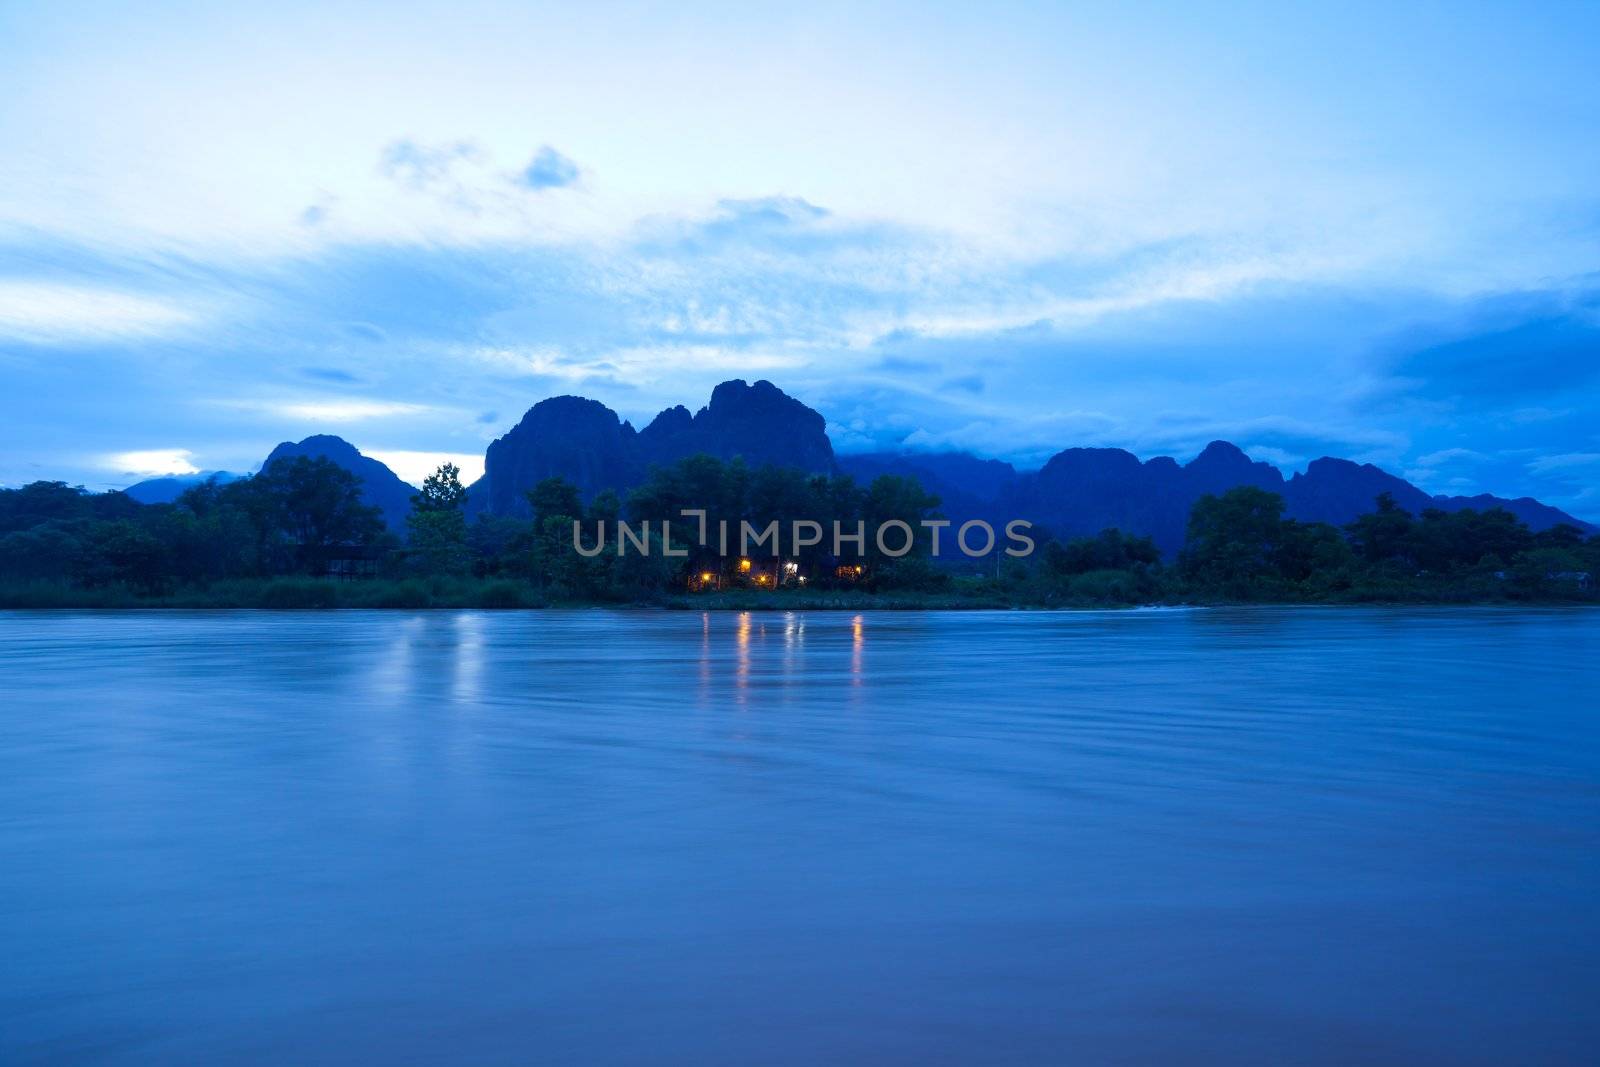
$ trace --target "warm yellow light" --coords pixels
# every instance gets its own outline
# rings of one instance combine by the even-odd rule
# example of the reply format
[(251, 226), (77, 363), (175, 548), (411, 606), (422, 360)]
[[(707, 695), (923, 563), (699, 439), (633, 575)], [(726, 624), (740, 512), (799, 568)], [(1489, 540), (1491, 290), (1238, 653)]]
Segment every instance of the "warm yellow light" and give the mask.
[(751, 570), (752, 564), (749, 559), (741, 559), (739, 563), (739, 570), (743, 573), (747, 573)]
[(700, 576), (702, 582), (710, 583), (714, 577), (712, 572), (703, 572)]

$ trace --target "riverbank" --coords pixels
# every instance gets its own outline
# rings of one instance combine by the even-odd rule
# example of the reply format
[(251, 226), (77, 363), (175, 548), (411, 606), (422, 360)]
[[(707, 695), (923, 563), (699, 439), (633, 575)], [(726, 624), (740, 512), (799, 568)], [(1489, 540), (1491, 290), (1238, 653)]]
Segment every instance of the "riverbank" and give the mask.
[(703, 593), (655, 593), (630, 600), (562, 597), (517, 580), (464, 578), (337, 580), (291, 577), (220, 582), (205, 586), (181, 587), (150, 593), (115, 584), (86, 588), (54, 583), (0, 583), (0, 609), (129, 610), (156, 609), (472, 609), (505, 610), (586, 607), (630, 607), (696, 611), (831, 610), (1100, 610), (1149, 606), (1229, 606), (1253, 604), (1534, 605), (1600, 604), (1594, 591), (1535, 592), (1456, 586), (1343, 590), (1313, 598), (1286, 596), (1281, 589), (1249, 597), (1230, 597), (1207, 591), (1176, 589), (1153, 596), (1073, 596), (983, 579), (958, 579), (943, 591), (824, 589), (740, 589)]

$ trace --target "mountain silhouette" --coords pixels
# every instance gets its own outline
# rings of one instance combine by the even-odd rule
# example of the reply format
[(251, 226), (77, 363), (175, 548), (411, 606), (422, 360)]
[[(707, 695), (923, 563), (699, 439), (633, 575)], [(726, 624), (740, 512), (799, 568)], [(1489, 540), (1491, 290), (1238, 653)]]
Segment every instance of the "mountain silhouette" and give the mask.
[(406, 518), (411, 508), (410, 498), (417, 490), (403, 481), (380, 461), (364, 455), (352, 445), (339, 437), (331, 435), (313, 435), (297, 443), (285, 442), (275, 447), (262, 464), (263, 470), (279, 459), (301, 456), (326, 459), (357, 476), (361, 480), (363, 502), (379, 509), (386, 524), (393, 532), (403, 535), (406, 530)]
[(586, 497), (606, 489), (622, 492), (640, 482), (652, 467), (702, 453), (725, 459), (741, 456), (752, 466), (772, 464), (819, 472), (834, 471), (835, 459), (823, 416), (766, 381), (732, 380), (716, 386), (708, 405), (692, 416), (682, 405), (664, 410), (640, 432), (599, 402), (575, 396), (554, 397), (534, 405), (512, 430), (488, 446), (484, 474), (469, 490), (469, 511), (524, 517), (531, 513), (525, 493), (542, 479), (559, 476), (575, 484)]
[(821, 472), (833, 470), (835, 458), (822, 415), (763, 379), (748, 386), (742, 379), (720, 383), (714, 390), (709, 404), (690, 419), (686, 409), (680, 406), (665, 410), (638, 435), (645, 462), (664, 464), (702, 452), (727, 460), (740, 455), (752, 466), (771, 464)]
[[(732, 380), (716, 386), (708, 404), (693, 414), (683, 406), (668, 407), (640, 431), (599, 401), (567, 394), (540, 401), (509, 431), (487, 447), (484, 475), (469, 488), (468, 513), (528, 517), (527, 491), (543, 479), (560, 476), (576, 485), (586, 499), (608, 489), (623, 495), (647, 476), (650, 468), (702, 453), (726, 460), (741, 456), (750, 465), (774, 464), (822, 474), (848, 473), (864, 484), (883, 474), (913, 476), (941, 500), (941, 512), (956, 523), (979, 518), (998, 525), (1015, 517), (1030, 520), (1057, 537), (1090, 536), (1110, 527), (1151, 538), (1169, 556), (1183, 547), (1190, 508), (1203, 496), (1251, 485), (1283, 496), (1288, 518), (1342, 525), (1373, 509), (1378, 495), (1387, 493), (1407, 511), (1505, 508), (1537, 531), (1565, 522), (1592, 533), (1598, 528), (1530, 498), (1435, 496), (1373, 465), (1324, 456), (1288, 478), (1274, 465), (1254, 460), (1230, 441), (1213, 441), (1186, 464), (1162, 455), (1144, 461), (1125, 449), (1073, 447), (1054, 454), (1039, 471), (1019, 471), (1008, 463), (960, 452), (834, 454), (823, 416), (767, 381)], [(267, 460), (294, 455), (324, 456), (359, 476), (368, 502), (380, 507), (390, 528), (402, 532), (413, 488), (339, 437), (321, 435), (278, 446)]]
[(484, 475), (469, 488), (468, 512), (525, 517), (532, 513), (524, 493), (545, 478), (561, 477), (577, 486), (586, 498), (604, 490), (622, 491), (639, 481), (645, 470), (639, 454), (636, 431), (610, 409), (597, 401), (570, 395), (551, 398), (534, 405), (511, 431), (487, 446)]

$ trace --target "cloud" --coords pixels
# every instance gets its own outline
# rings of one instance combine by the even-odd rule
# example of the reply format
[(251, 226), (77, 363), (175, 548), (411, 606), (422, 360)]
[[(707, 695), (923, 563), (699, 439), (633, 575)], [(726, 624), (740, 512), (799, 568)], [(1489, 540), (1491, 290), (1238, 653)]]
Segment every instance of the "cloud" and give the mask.
[(748, 199), (722, 199), (718, 204), (721, 222), (736, 221), (747, 226), (757, 225), (779, 227), (802, 225), (826, 218), (831, 214), (828, 210), (799, 197), (774, 196)]
[(774, 196), (743, 199), (721, 199), (709, 215), (682, 214), (641, 219), (638, 228), (640, 250), (648, 254), (688, 254), (711, 255), (759, 250), (797, 256), (852, 248), (895, 255), (905, 242), (917, 239), (913, 230), (864, 222), (830, 225), (831, 212), (800, 197)]
[(198, 473), (199, 469), (189, 460), (193, 453), (186, 449), (159, 449), (121, 452), (104, 457), (101, 464), (105, 469), (129, 476), (148, 477), (183, 475)]
[(1284, 470), (1292, 470), (1304, 465), (1307, 457), (1290, 452), (1280, 448), (1252, 444), (1242, 448), (1252, 460), (1270, 463)]
[(364, 453), (385, 464), (403, 481), (415, 486), (420, 486), (423, 480), (445, 463), (453, 463), (460, 468), (460, 479), (463, 485), (472, 483), (483, 475), (485, 459), (483, 454), (406, 450), (365, 449)]
[(395, 181), (412, 188), (420, 189), (438, 184), (450, 177), (453, 170), (462, 162), (476, 162), (482, 158), (482, 151), (471, 143), (465, 141), (435, 146), (423, 145), (407, 138), (390, 143), (382, 152), (380, 158), (380, 171)]
[(36, 281), (0, 281), (0, 339), (42, 345), (88, 341), (148, 338), (171, 334), (197, 323), (197, 316), (192, 311), (161, 299), (109, 289)]
[(1540, 457), (1528, 463), (1528, 469), (1537, 474), (1547, 474), (1560, 471), (1593, 470), (1600, 472), (1600, 453), (1567, 453)]
[(406, 402), (356, 399), (315, 399), (311, 400), (236, 400), (224, 401), (225, 406), (262, 412), (280, 418), (308, 422), (352, 422), (401, 416), (419, 415), (435, 410), (428, 405)]
[(1477, 461), (1485, 459), (1482, 453), (1471, 449), (1456, 447), (1433, 452), (1417, 457), (1416, 462), (1420, 467), (1429, 468), (1460, 461)]
[(549, 145), (540, 148), (520, 176), (523, 184), (534, 190), (542, 190), (567, 187), (575, 184), (580, 175), (580, 169), (575, 162)]
[[(1453, 399), (1475, 406), (1502, 407), (1507, 401), (1546, 397), (1559, 401), (1600, 382), (1600, 291), (1579, 289), (1509, 294), (1471, 304), (1450, 338), (1403, 353), (1393, 364), (1393, 374), (1410, 382), (1418, 394)], [(1541, 405), (1521, 403), (1521, 412), (1536, 411)]]
[[(172, 396), (255, 397), (230, 406), (303, 426), (382, 419), (389, 444), (405, 445), (397, 430), (442, 443), (487, 432), (471, 420), (480, 412), (517, 413), (550, 394), (592, 395), (636, 422), (673, 403), (699, 404), (720, 379), (766, 375), (825, 414), (841, 452), (913, 446), (963, 448), (1032, 466), (1069, 445), (1123, 446), (1140, 455), (1189, 455), (1219, 436), (1286, 466), (1308, 456), (1337, 455), (1368, 460), (1395, 471), (1437, 469), (1439, 479), (1465, 474), (1481, 490), (1581, 500), (1584, 480), (1528, 465), (1532, 456), (1590, 453), (1600, 444), (1585, 392), (1556, 382), (1549, 396), (1459, 404), (1439, 381), (1397, 373), (1411, 354), (1515, 325), (1518, 315), (1583, 317), (1586, 308), (1573, 296), (1455, 300), (1424, 292), (1276, 283), (1234, 289), (1176, 285), (1157, 303), (1128, 302), (1093, 315), (1031, 320), (1037, 310), (1138, 288), (1135, 283), (1225, 250), (1189, 242), (1106, 258), (993, 259), (955, 240), (827, 212), (807, 202), (780, 197), (718, 203), (709, 218), (689, 210), (611, 242), (489, 243), (476, 247), (354, 244), (298, 259), (216, 264), (27, 253), (43, 274), (77, 274), (109, 290), (202, 296), (206, 307), (249, 307), (248, 320), (209, 316), (176, 345), (133, 336), (81, 354), (73, 380), (32, 362), (16, 391), (48, 399), (4, 437), (11, 470), (47, 453), (31, 443), (54, 422), (70, 423), (91, 399), (118, 401), (117, 435), (84, 447), (108, 451), (177, 417), (183, 437), (222, 463), (242, 429), (206, 418), (203, 405), (173, 404)], [(536, 206), (499, 167), (468, 169), (464, 160), (447, 169), (456, 178), (496, 180), (507, 197)], [(340, 395), (360, 382), (378, 382), (391, 399)], [(960, 328), (924, 334), (906, 325), (942, 316)], [(1469, 467), (1455, 448), (1490, 457)]]
[(502, 373), (569, 383), (600, 382), (626, 388), (679, 381), (686, 372), (715, 372), (729, 375), (794, 368), (803, 358), (779, 351), (760, 351), (707, 344), (670, 342), (647, 345), (631, 345), (608, 350), (597, 358), (580, 356), (550, 346), (473, 346), (454, 349), (455, 353)]

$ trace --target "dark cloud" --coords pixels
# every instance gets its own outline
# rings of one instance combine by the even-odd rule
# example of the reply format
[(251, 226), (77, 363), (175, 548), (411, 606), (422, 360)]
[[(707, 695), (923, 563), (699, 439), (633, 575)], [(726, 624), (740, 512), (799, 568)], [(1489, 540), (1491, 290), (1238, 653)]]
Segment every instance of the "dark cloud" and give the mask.
[(1600, 321), (1595, 293), (1571, 297), (1549, 294), (1494, 306), (1472, 332), (1407, 353), (1395, 361), (1393, 373), (1416, 384), (1416, 391), (1428, 396), (1459, 399), (1475, 405), (1501, 406), (1511, 400), (1525, 401), (1542, 396), (1570, 397), (1573, 391), (1586, 389), (1600, 383)]

